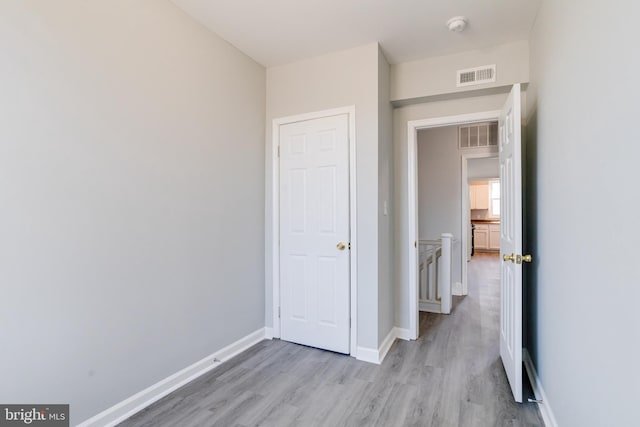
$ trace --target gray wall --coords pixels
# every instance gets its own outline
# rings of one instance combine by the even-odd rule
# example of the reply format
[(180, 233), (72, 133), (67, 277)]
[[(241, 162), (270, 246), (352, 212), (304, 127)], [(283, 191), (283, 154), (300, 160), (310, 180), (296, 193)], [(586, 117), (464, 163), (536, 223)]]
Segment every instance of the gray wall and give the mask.
[(449, 126), (418, 131), (418, 201), (419, 239), (438, 239), (442, 233), (451, 233), (459, 242), (452, 247), (452, 283), (461, 282), (461, 222), (461, 154), (458, 148), (457, 136), (459, 131), (457, 126)]
[[(380, 345), (394, 326), (394, 296), (393, 257), (394, 251), (393, 242), (393, 219), (394, 211), (392, 206), (393, 200), (392, 192), (393, 184), (393, 155), (392, 132), (392, 106), (389, 100), (389, 66), (380, 48), (378, 54), (378, 135), (379, 139), (378, 184), (379, 197), (378, 210), (379, 221), (378, 226), (378, 276), (379, 280), (378, 293), (378, 345)], [(385, 201), (387, 205), (387, 214), (383, 213)]]
[(378, 117), (379, 111), (378, 84), (379, 48), (377, 42), (367, 45), (285, 65), (267, 69), (266, 140), (266, 161), (267, 177), (265, 185), (266, 195), (266, 240), (265, 244), (266, 276), (266, 325), (272, 327), (272, 205), (271, 201), (272, 187), (271, 173), (272, 127), (273, 119), (334, 108), (355, 105), (356, 109), (357, 178), (357, 215), (358, 323), (358, 346), (374, 349), (378, 348), (378, 213), (379, 206), (378, 179)]
[(264, 264), (263, 250), (265, 69), (199, 25), (169, 2), (152, 0), (94, 2), (63, 0), (52, 2), (26, 1), (2, 2), (0, 9), (0, 228), (0, 270), (2, 274), (2, 302), (0, 310), (0, 403), (70, 402), (74, 425), (252, 332), (264, 326)]
[(550, 405), (561, 426), (629, 426), (638, 424), (637, 406), (640, 351), (640, 273), (634, 261), (640, 239), (637, 163), (640, 156), (640, 129), (637, 125), (640, 89), (636, 75), (640, 64), (637, 42), (640, 38), (640, 28), (635, 21), (640, 15), (640, 4), (631, 1), (605, 2), (568, 0), (548, 1), (543, 3), (531, 35), (531, 64), (530, 109), (527, 144), (527, 250), (533, 254), (535, 262), (528, 268), (527, 305), (531, 307), (527, 325), (527, 342)]
[[(424, 98), (455, 94), (462, 96), (466, 93), (472, 92), (482, 89), (498, 88), (529, 81), (529, 49), (527, 41), (523, 40), (477, 50), (469, 51), (396, 64), (391, 67), (391, 100), (403, 103), (409, 100), (416, 101)], [(492, 64), (496, 64), (496, 82), (483, 84), (478, 86), (456, 87), (456, 70)]]
[(486, 158), (468, 159), (468, 166), (467, 173), (468, 179), (499, 178), (500, 170), (499, 161), (497, 157), (490, 158)]
[(461, 214), (461, 155), (457, 145), (457, 126), (450, 126), (422, 130), (418, 131), (417, 147), (418, 151), (418, 198), (419, 238), (424, 239), (435, 239), (445, 232), (454, 234), (454, 238), (460, 238)]

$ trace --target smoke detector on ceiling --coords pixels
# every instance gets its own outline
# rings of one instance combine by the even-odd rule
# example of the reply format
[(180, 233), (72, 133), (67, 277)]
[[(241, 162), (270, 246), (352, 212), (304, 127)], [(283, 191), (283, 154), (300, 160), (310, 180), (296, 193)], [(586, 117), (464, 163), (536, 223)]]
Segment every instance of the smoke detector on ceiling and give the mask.
[(459, 33), (463, 31), (466, 27), (468, 23), (468, 21), (466, 17), (462, 16), (457, 16), (448, 20), (446, 24), (449, 30), (453, 32), (457, 32)]

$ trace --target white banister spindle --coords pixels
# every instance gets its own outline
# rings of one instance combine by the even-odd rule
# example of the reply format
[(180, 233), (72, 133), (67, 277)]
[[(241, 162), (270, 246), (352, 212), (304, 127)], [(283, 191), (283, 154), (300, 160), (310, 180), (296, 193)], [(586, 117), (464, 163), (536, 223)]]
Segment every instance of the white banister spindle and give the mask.
[(452, 255), (453, 236), (448, 233), (443, 233), (440, 239), (434, 240), (419, 239), (419, 246), (418, 291), (419, 303), (419, 310), (424, 311), (446, 314), (450, 314), (452, 305), (451, 286), (451, 277)]
[(438, 284), (440, 288), (441, 304), (441, 313), (450, 315), (452, 302), (451, 284), (452, 248), (452, 243), (453, 235), (449, 233), (444, 233), (441, 235), (442, 249), (442, 254), (441, 258), (442, 262), (442, 268), (439, 272), (439, 276)]
[(437, 268), (437, 248), (433, 248), (430, 254), (427, 262), (428, 270), (428, 289), (427, 300), (436, 300), (437, 282), (437, 278), (436, 274)]
[(422, 254), (421, 255), (419, 266), (419, 299), (422, 300), (426, 299), (427, 294), (427, 290), (428, 282), (427, 284), (426, 264), (423, 259)]

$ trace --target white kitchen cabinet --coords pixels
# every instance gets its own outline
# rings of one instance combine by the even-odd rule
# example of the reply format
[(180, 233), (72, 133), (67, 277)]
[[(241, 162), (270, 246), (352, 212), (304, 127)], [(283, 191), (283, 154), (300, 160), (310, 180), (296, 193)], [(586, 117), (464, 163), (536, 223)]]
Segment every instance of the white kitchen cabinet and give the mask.
[(496, 224), (492, 223), (488, 224), (489, 242), (488, 248), (492, 250), (500, 250), (500, 224), (498, 223)]
[(474, 241), (474, 248), (477, 249), (483, 250), (489, 249), (489, 229), (488, 224), (475, 224)]
[(469, 189), (470, 187), (470, 208), (484, 210), (489, 209), (489, 186), (487, 182), (483, 183), (471, 183)]
[(474, 248), (478, 250), (500, 250), (500, 223), (475, 223), (474, 242)]

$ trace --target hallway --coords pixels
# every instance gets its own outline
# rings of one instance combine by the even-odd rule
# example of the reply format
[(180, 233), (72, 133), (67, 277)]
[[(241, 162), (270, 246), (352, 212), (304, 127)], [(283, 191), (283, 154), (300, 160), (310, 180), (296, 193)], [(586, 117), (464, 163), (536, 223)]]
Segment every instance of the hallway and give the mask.
[[(397, 340), (380, 366), (358, 361), (351, 357), (276, 340), (263, 342), (154, 404), (125, 422), (121, 426), (321, 426), (478, 426), (543, 426), (536, 404), (514, 404), (498, 352), (498, 309), (499, 305), (498, 262), (496, 255), (477, 255), (469, 264), (469, 296), (455, 298), (453, 313), (449, 316), (421, 313), (420, 320), (421, 337), (415, 342)], [(525, 391), (525, 398), (531, 395), (530, 391)]]

